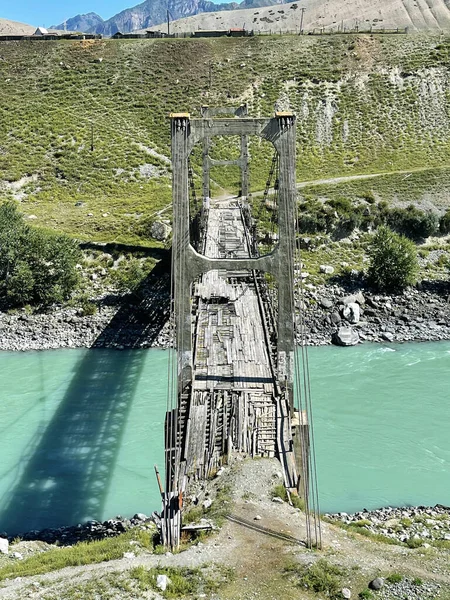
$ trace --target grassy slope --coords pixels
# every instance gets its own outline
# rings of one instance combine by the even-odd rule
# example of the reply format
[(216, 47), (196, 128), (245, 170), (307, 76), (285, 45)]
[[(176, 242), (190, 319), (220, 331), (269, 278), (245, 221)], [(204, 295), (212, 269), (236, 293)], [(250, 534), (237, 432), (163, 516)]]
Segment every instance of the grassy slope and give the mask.
[[(67, 232), (82, 239), (145, 243), (140, 232), (140, 216), (159, 210), (170, 202), (170, 173), (164, 160), (147, 152), (144, 146), (170, 157), (168, 112), (185, 110), (198, 117), (201, 104), (234, 105), (247, 100), (251, 115), (271, 115), (278, 99), (281, 107), (289, 105), (298, 114), (298, 143), (297, 180), (303, 180), (358, 173), (402, 170), (417, 167), (444, 167), (450, 164), (450, 95), (448, 91), (450, 38), (417, 36), (334, 36), (318, 38), (291, 36), (241, 39), (72, 42), (2, 43), (0, 53), (0, 180), (11, 183), (36, 174), (38, 178), (18, 191), (24, 212), (37, 217), (35, 224)], [(273, 153), (267, 144), (254, 139), (251, 144), (253, 190), (263, 189)], [(212, 176), (217, 185), (232, 190), (237, 186), (236, 172), (231, 169), (213, 169)], [(140, 175), (141, 165), (154, 165), (158, 177), (147, 178)], [(225, 157), (229, 145), (219, 138), (214, 151), (216, 157)], [(0, 198), (18, 192), (3, 185)], [(421, 173), (423, 188), (428, 189), (428, 173)], [(92, 122), (94, 133), (94, 152), (90, 152)], [(411, 190), (403, 185), (401, 193), (406, 199)], [(199, 164), (199, 152), (194, 152), (193, 164)], [(430, 176), (429, 185), (436, 187), (436, 176)], [(372, 189), (378, 184), (373, 181), (365, 187)], [(438, 185), (447, 177), (443, 170)]]

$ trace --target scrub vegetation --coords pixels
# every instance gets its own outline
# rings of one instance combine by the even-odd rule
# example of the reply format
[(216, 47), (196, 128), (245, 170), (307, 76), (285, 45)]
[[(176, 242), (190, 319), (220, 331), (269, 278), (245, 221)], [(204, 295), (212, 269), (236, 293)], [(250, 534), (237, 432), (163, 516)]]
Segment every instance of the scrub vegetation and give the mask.
[(300, 565), (297, 563), (288, 566), (286, 570), (294, 579), (297, 586), (312, 592), (321, 593), (332, 600), (336, 600), (343, 597), (341, 591), (346, 573), (344, 569), (330, 563), (325, 559), (319, 559), (318, 561), (306, 566)]
[(413, 243), (405, 237), (397, 234), (393, 232), (386, 227), (380, 227), (375, 235), (369, 250), (371, 261), (368, 272), (369, 280), (375, 287), (383, 291), (399, 291), (416, 282), (418, 270), (418, 265), (416, 249)]
[(0, 581), (13, 578), (40, 575), (65, 568), (113, 560), (123, 558), (124, 553), (132, 551), (137, 547), (152, 552), (153, 546), (154, 531), (134, 529), (118, 536), (90, 542), (81, 542), (69, 547), (55, 547), (26, 558), (13, 562), (9, 559), (9, 564), (0, 567)]
[[(336, 35), (323, 37), (273, 36), (237, 39), (188, 40), (140, 40), (21, 43), (3, 43), (0, 73), (3, 83), (0, 92), (0, 197), (19, 200), (26, 215), (33, 218), (33, 224), (84, 239), (160, 246), (142, 225), (142, 217), (150, 217), (170, 205), (170, 139), (168, 112), (187, 111), (199, 117), (201, 104), (234, 106), (247, 101), (251, 116), (271, 115), (275, 109), (292, 109), (298, 117), (297, 179), (308, 180), (375, 172), (391, 174), (365, 185), (368, 190), (381, 188), (380, 199), (414, 202), (440, 179), (444, 179), (450, 163), (448, 69), (450, 38), (445, 36)], [(252, 190), (264, 188), (272, 157), (271, 146), (256, 139), (250, 143)], [(214, 194), (224, 190), (237, 191), (236, 169), (213, 169)], [(411, 185), (412, 177), (399, 187), (397, 172), (421, 170), (413, 178), (422, 185)], [(213, 149), (214, 157), (225, 157), (230, 146), (225, 139), (218, 139)], [(193, 159), (196, 186), (200, 191), (200, 153), (195, 151)], [(333, 186), (314, 189), (313, 196), (328, 190), (334, 195)]]
[(21, 306), (29, 304), (45, 305), (66, 300), (78, 284), (78, 275), (76, 266), (82, 255), (78, 245), (68, 236), (33, 228), (24, 221), (15, 204), (10, 201), (0, 206), (0, 301), (7, 306)]

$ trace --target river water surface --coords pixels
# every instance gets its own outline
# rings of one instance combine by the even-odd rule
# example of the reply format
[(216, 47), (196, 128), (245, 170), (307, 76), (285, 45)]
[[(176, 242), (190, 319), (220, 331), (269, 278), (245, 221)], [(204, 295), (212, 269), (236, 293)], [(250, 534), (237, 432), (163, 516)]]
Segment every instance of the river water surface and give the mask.
[[(166, 405), (168, 351), (159, 350), (135, 350), (123, 351), (78, 349), (20, 353), (2, 353), (0, 377), (0, 531), (15, 533), (52, 526), (77, 523), (93, 518), (101, 520), (120, 514), (128, 517), (137, 512), (149, 513), (160, 506), (153, 464), (163, 468), (163, 422)], [(321, 347), (309, 349), (315, 437), (321, 511), (347, 511), (391, 505), (450, 504), (450, 342), (382, 346), (366, 344), (352, 348)]]

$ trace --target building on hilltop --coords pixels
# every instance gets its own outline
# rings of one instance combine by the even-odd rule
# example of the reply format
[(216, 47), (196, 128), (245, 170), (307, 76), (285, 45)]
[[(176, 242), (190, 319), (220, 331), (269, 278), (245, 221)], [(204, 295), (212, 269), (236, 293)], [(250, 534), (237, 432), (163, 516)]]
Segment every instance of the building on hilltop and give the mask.
[(253, 31), (246, 30), (245, 28), (230, 28), (228, 35), (230, 37), (242, 37), (253, 36)]
[(38, 27), (34, 33), (33, 36), (46, 36), (44, 37), (52, 36), (56, 36), (58, 37), (59, 35), (57, 31), (48, 31), (46, 28), (42, 27)]
[(123, 33), (119, 31), (118, 31), (113, 35), (110, 37), (113, 39), (142, 39), (147, 37), (148, 36), (144, 33), (137, 33), (133, 32), (127, 33)]
[(146, 35), (147, 38), (161, 38), (168, 37), (168, 34), (159, 30), (157, 31), (147, 30)]

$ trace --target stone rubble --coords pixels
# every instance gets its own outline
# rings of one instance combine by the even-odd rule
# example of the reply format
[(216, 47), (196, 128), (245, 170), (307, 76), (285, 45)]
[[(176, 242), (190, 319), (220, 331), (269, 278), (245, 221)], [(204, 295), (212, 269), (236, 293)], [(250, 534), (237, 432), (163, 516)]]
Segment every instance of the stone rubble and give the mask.
[(388, 507), (370, 511), (364, 510), (350, 515), (344, 512), (333, 514), (325, 514), (326, 518), (333, 522), (340, 522), (346, 525), (353, 525), (369, 531), (374, 534), (380, 534), (397, 542), (406, 544), (412, 547), (417, 547), (421, 546), (428, 547), (435, 541), (450, 541), (450, 508), (439, 504), (433, 507), (420, 507), (397, 508)]
[(376, 598), (382, 600), (401, 600), (405, 599), (410, 600), (436, 600), (441, 597), (440, 595), (441, 585), (434, 582), (418, 582), (404, 577), (399, 583), (388, 583), (376, 594)]
[(450, 339), (450, 283), (444, 284), (423, 281), (419, 290), (416, 286), (396, 295), (386, 295), (370, 293), (357, 287), (350, 296), (344, 288), (337, 285), (305, 286), (302, 301), (297, 300), (296, 305), (303, 308), (306, 334), (306, 344), (314, 346), (340, 342), (338, 333), (340, 328), (354, 332), (354, 336), (359, 338), (359, 342), (382, 342), (437, 341)]
[[(348, 345), (364, 342), (378, 342), (437, 341), (450, 339), (450, 284), (444, 289), (439, 289), (437, 284), (423, 282), (422, 289), (410, 288), (400, 295), (385, 295), (369, 293), (358, 288), (351, 294), (338, 285), (305, 286), (303, 299), (296, 298), (296, 307), (303, 311), (307, 344), (315, 346), (333, 343)], [(0, 350), (16, 351), (64, 348), (95, 347), (122, 349), (133, 348), (168, 347), (170, 342), (169, 324), (158, 323), (147, 326), (121, 318), (121, 300), (114, 305), (103, 305), (100, 301), (98, 314), (83, 317), (79, 309), (55, 307), (46, 313), (28, 314), (24, 309), (11, 314), (0, 312)], [(168, 299), (162, 296), (149, 304), (151, 309), (155, 302), (168, 304)], [(351, 343), (341, 342), (340, 329)], [(122, 305), (130, 302), (129, 298), (123, 297)]]
[[(34, 530), (20, 535), (20, 538), (25, 541), (41, 541), (49, 544), (68, 545), (73, 545), (79, 542), (98, 540), (115, 536), (137, 527), (157, 531), (152, 517), (147, 517), (145, 514), (139, 513), (134, 515), (131, 519), (124, 518), (120, 516), (101, 522), (94, 520), (87, 521), (86, 523), (73, 526), (65, 526), (57, 528), (49, 528), (38, 531)], [(8, 539), (11, 543), (15, 536), (15, 532), (7, 533), (3, 531), (0, 535), (5, 540), (0, 540), (6, 542), (6, 553), (8, 553)]]

